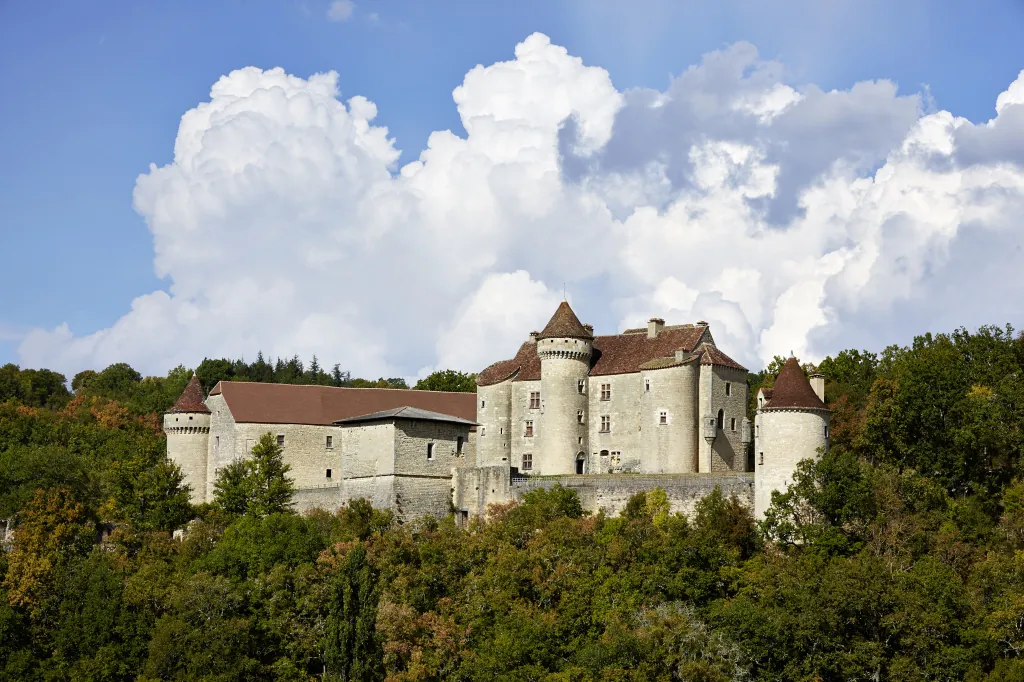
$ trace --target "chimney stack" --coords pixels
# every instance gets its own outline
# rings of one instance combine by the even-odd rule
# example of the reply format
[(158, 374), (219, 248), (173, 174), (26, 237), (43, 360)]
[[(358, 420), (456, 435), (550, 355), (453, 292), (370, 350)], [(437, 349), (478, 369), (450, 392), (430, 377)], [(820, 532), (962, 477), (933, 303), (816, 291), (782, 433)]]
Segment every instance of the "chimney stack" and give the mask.
[(810, 375), (809, 379), (811, 386), (815, 393), (822, 402), (825, 402), (825, 375), (818, 373)]
[(664, 320), (660, 318), (651, 318), (648, 323), (648, 339), (654, 339), (662, 331), (665, 325)]
[(537, 331), (531, 331), (529, 335), (529, 342), (532, 343), (536, 344), (538, 340), (539, 332)]

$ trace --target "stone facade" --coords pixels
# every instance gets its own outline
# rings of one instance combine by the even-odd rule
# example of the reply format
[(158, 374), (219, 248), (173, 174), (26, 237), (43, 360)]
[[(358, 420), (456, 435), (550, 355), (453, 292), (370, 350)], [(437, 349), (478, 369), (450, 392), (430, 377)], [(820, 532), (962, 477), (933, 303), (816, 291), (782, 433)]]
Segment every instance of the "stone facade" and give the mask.
[(710, 475), (696, 474), (601, 474), (510, 478), (504, 467), (482, 467), (457, 470), (453, 482), (455, 507), (460, 511), (458, 518), (461, 522), (486, 514), (488, 506), (521, 499), (527, 492), (540, 488), (549, 489), (559, 484), (576, 492), (585, 511), (613, 515), (620, 513), (634, 494), (659, 488), (666, 492), (671, 512), (692, 513), (698, 501), (718, 487), (724, 496), (736, 495), (745, 506), (752, 507), (754, 500), (754, 474), (745, 472), (730, 472)]
[(174, 459), (184, 473), (184, 482), (191, 487), (191, 501), (196, 504), (205, 501), (207, 486), (207, 461), (210, 437), (211, 421), (211, 413), (168, 413), (164, 415), (163, 426), (166, 435), (168, 453), (174, 453)]

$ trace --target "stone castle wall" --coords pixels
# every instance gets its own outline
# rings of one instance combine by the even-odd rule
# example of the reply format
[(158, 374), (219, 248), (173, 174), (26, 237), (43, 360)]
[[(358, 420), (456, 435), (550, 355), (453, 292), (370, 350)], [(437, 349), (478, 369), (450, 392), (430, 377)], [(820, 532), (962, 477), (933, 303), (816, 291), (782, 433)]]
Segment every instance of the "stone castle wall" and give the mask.
[[(640, 376), (640, 412), (639, 439), (642, 447), (641, 470), (650, 473), (691, 473), (697, 471), (698, 434), (697, 389), (698, 372), (696, 366), (691, 364), (642, 372)], [(661, 419), (663, 412), (666, 424)]]
[(629, 474), (538, 476), (511, 480), (501, 467), (458, 470), (453, 480), (455, 507), (464, 519), (485, 515), (489, 504), (502, 504), (512, 500), (521, 500), (523, 495), (539, 488), (549, 489), (558, 484), (572, 490), (579, 495), (584, 510), (593, 513), (601, 511), (611, 516), (620, 513), (630, 498), (638, 492), (660, 488), (665, 490), (672, 512), (693, 513), (697, 503), (717, 487), (727, 496), (736, 495), (748, 508), (754, 504), (754, 474), (745, 472), (725, 472), (717, 474)]
[[(723, 422), (711, 447), (701, 436), (698, 446), (699, 472), (704, 473), (724, 471), (744, 471), (747, 467), (744, 447), (742, 443), (743, 421), (747, 414), (748, 390), (745, 371), (722, 366), (702, 365), (700, 369), (700, 383), (698, 401), (700, 424), (710, 419), (717, 419), (718, 410), (723, 411)], [(726, 390), (727, 383), (730, 387), (728, 396)]]
[[(642, 383), (640, 373), (595, 376), (589, 378), (589, 437), (592, 465), (587, 472), (604, 473), (611, 471), (640, 471), (642, 466), (640, 431), (640, 410)], [(601, 432), (602, 416), (610, 417), (610, 431)], [(602, 400), (602, 385), (610, 385), (611, 395), (609, 400)]]
[[(525, 452), (534, 455), (534, 471), (537, 467), (536, 455), (545, 426), (545, 414), (541, 381), (513, 381), (511, 389), (511, 420), (507, 431), (510, 445), (506, 460), (499, 459), (492, 461), (488, 465), (505, 465), (521, 469)], [(542, 402), (540, 408), (530, 408), (530, 396), (531, 392), (541, 392)], [(533, 421), (534, 433), (533, 438), (525, 436), (526, 421)]]
[[(477, 422), (481, 424), (477, 432), (476, 464), (480, 466), (489, 466), (499, 464), (503, 458), (509, 461), (511, 428), (510, 424), (513, 381), (507, 380), (498, 384), (478, 387), (477, 392)], [(479, 432), (481, 428), (485, 429), (484, 433)]]

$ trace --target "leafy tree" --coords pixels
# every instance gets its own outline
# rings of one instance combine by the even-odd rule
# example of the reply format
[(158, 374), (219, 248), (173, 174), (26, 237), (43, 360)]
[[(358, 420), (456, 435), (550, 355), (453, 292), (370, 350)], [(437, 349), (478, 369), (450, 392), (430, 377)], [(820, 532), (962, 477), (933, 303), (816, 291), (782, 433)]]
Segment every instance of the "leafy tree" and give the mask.
[(252, 450), (251, 457), (237, 460), (222, 468), (215, 482), (214, 491), (215, 503), (228, 514), (244, 514), (260, 518), (271, 514), (288, 512), (291, 508), (291, 501), (294, 491), (294, 485), (287, 474), (291, 466), (283, 462), (282, 450), (273, 434), (269, 432), (262, 435)]
[(457, 370), (446, 370), (436, 371), (424, 378), (419, 380), (413, 388), (418, 390), (461, 392), (476, 392), (476, 375), (463, 373)]
[(383, 679), (383, 652), (377, 639), (375, 624), (377, 615), (378, 592), (375, 573), (367, 561), (366, 550), (362, 543), (357, 542), (348, 551), (332, 585), (326, 629), (325, 660), (325, 678), (331, 680), (342, 680), (354, 682), (369, 682)]

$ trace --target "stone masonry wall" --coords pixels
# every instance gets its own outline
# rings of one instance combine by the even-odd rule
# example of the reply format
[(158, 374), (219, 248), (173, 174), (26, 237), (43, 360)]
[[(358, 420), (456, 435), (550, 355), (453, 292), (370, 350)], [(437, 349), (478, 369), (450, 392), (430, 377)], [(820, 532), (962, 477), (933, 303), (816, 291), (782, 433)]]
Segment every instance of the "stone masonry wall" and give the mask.
[[(477, 433), (477, 449), (476, 466), (489, 466), (499, 464), (504, 456), (507, 460), (510, 450), (509, 446), (512, 391), (513, 381), (507, 380), (495, 385), (478, 387), (477, 394), (477, 420), (480, 424)], [(482, 437), (479, 429), (484, 429)]]
[[(584, 471), (589, 469), (586, 462), (588, 447), (588, 424), (578, 422), (577, 413), (582, 410), (586, 416), (588, 408), (588, 398), (586, 389), (592, 348), (591, 342), (585, 339), (565, 338), (547, 338), (538, 341), (538, 354), (541, 360), (541, 402), (544, 415), (543, 431), (537, 435), (537, 443), (533, 455), (533, 471), (540, 474), (570, 474), (576, 471), (578, 457), (582, 452), (584, 459)], [(580, 391), (580, 381), (584, 386), (584, 391)]]
[(825, 432), (830, 416), (827, 411), (794, 410), (760, 410), (756, 416), (754, 451), (756, 482), (754, 511), (756, 518), (762, 518), (771, 501), (772, 490), (784, 491), (791, 481), (799, 460), (819, 457), (819, 448), (823, 451), (827, 444)]
[[(641, 419), (639, 436), (642, 446), (641, 471), (648, 473), (689, 473), (696, 472), (699, 431), (697, 411), (697, 367), (691, 363), (674, 367), (646, 371), (641, 374)], [(661, 422), (661, 416), (664, 412), (666, 424)]]
[[(596, 376), (590, 377), (588, 391), (589, 397), (588, 421), (591, 464), (587, 472), (600, 473), (627, 471), (634, 472), (642, 470), (642, 449), (640, 436), (641, 418), (640, 412), (642, 381), (640, 372), (627, 374)], [(605, 384), (611, 385), (611, 400), (601, 400), (601, 388)], [(610, 416), (610, 432), (601, 432), (601, 416)]]
[[(719, 410), (723, 410), (723, 426), (718, 431), (713, 447), (709, 447), (702, 436), (699, 441), (699, 471), (703, 473), (723, 471), (745, 471), (746, 459), (742, 443), (742, 420), (746, 416), (747, 396), (746, 373), (742, 370), (718, 366), (702, 365), (700, 369), (700, 380), (698, 409), (702, 424), (705, 419), (716, 418)], [(730, 384), (730, 395), (726, 396), (726, 384)], [(736, 420), (734, 430), (732, 426), (732, 419)]]
[[(541, 383), (540, 381), (512, 382), (511, 397), (511, 420), (507, 432), (511, 432), (510, 439), (510, 449), (505, 462), (500, 459), (492, 461), (489, 465), (503, 465), (518, 468), (522, 468), (522, 457), (525, 452), (534, 455), (534, 467), (537, 467), (537, 452), (541, 434), (545, 427), (545, 412), (543, 408), (530, 409), (530, 392), (541, 392)], [(526, 420), (533, 421), (534, 435), (531, 439), (524, 437)], [(542, 405), (545, 396), (541, 393)]]
[(730, 472), (718, 474), (623, 474), (539, 477), (513, 482), (510, 493), (518, 500), (527, 492), (539, 488), (550, 488), (557, 484), (575, 491), (579, 496), (584, 510), (594, 513), (602, 510), (609, 515), (621, 513), (630, 497), (639, 492), (661, 487), (666, 491), (671, 511), (692, 514), (698, 501), (713, 491), (717, 485), (725, 496), (736, 495), (748, 507), (753, 505), (753, 493), (754, 481), (752, 473)]

